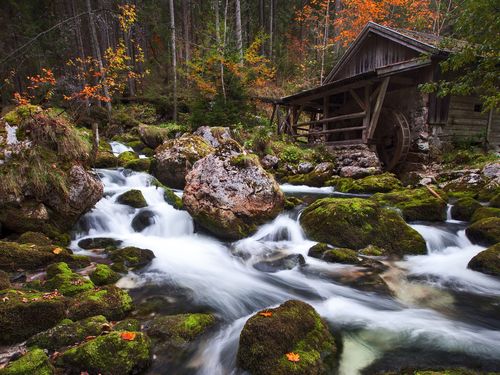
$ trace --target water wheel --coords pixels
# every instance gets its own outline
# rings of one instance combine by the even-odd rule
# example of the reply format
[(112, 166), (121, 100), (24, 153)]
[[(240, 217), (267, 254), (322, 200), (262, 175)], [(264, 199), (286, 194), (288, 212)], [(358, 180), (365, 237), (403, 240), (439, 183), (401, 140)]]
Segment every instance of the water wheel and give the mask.
[(393, 110), (383, 110), (381, 114), (377, 128), (374, 135), (374, 139), (376, 146), (378, 156), (384, 167), (384, 169), (389, 171), (394, 170), (397, 165), (405, 161), (410, 148), (410, 129), (408, 121), (401, 111)]

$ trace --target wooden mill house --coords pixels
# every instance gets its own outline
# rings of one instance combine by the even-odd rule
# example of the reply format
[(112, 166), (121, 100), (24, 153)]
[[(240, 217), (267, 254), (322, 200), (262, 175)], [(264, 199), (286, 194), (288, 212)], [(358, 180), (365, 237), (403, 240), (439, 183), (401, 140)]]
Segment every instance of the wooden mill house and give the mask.
[(276, 122), (279, 134), (285, 133), (301, 141), (311, 144), (321, 143), (334, 148), (357, 145), (366, 145), (376, 152), (384, 169), (391, 170), (408, 163), (425, 163), (432, 151), (440, 150), (443, 145), (459, 139), (485, 139), (491, 148), (497, 148), (500, 144), (500, 117), (497, 112), (484, 113), (480, 100), (472, 96), (465, 97), (455, 96), (441, 98), (434, 94), (423, 94), (419, 88), (422, 83), (437, 81), (440, 77), (439, 65), (451, 52), (442, 48), (440, 38), (434, 35), (406, 30), (393, 29), (369, 22), (328, 75), (322, 85), (275, 101), (271, 123)]

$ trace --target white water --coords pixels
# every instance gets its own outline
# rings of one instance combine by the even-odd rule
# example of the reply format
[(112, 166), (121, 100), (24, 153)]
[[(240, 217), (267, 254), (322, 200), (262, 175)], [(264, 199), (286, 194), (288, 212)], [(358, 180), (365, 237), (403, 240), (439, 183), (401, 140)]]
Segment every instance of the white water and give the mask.
[[(156, 257), (148, 268), (134, 276), (121, 281), (122, 285), (136, 288), (156, 285), (164, 288), (166, 295), (172, 287), (183, 291), (194, 305), (207, 306), (221, 319), (220, 329), (202, 342), (195, 354), (185, 365), (197, 369), (199, 374), (235, 374), (235, 360), (240, 332), (247, 318), (260, 309), (276, 306), (288, 299), (300, 299), (309, 303), (338, 330), (345, 332), (344, 341), (349, 351), (342, 354), (340, 373), (347, 375), (354, 374), (388, 350), (404, 347), (467, 353), (482, 358), (498, 358), (500, 354), (500, 332), (460, 321), (460, 316), (449, 316), (431, 309), (407, 304), (402, 300), (373, 292), (364, 292), (333, 281), (331, 277), (357, 272), (354, 266), (327, 263), (307, 256), (308, 249), (315, 243), (306, 239), (294, 215), (283, 213), (272, 222), (261, 227), (253, 236), (231, 244), (224, 243), (212, 237), (195, 233), (192, 218), (184, 211), (176, 210), (163, 201), (163, 191), (151, 185), (149, 174), (120, 171), (100, 170), (106, 195), (82, 221), (82, 229), (72, 245), (78, 251), (77, 241), (85, 237), (112, 237), (122, 240), (124, 245), (132, 245), (153, 250)], [(470, 244), (461, 231), (457, 234), (425, 225), (413, 225), (428, 242), (429, 255), (409, 257), (399, 265), (408, 270), (409, 275), (432, 276), (432, 281), (423, 280), (439, 288), (450, 288), (480, 295), (498, 295), (500, 285), (496, 279), (466, 269), (467, 262), (483, 248)], [(155, 212), (155, 223), (138, 234), (132, 230), (131, 221), (140, 210), (115, 203), (117, 196), (132, 188), (141, 190), (148, 204), (147, 210)], [(272, 273), (260, 272), (252, 266), (261, 260), (272, 259), (280, 255), (303, 254), (307, 264), (304, 270), (297, 267)], [(284, 191), (328, 194), (325, 188), (290, 187), (286, 184)]]
[(122, 153), (129, 151), (134, 151), (132, 148), (121, 143), (119, 142), (113, 141), (109, 143), (112, 149), (114, 156), (118, 156)]

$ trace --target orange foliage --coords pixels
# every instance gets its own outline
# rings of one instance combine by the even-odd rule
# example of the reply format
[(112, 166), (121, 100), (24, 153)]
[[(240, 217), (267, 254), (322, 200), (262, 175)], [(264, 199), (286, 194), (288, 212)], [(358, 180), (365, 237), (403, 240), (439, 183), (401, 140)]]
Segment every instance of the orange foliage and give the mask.
[(266, 311), (265, 312), (261, 312), (258, 314), (264, 317), (270, 317), (274, 314), (272, 312)]
[(134, 332), (122, 332), (120, 336), (123, 340), (129, 341), (133, 341), (135, 339), (136, 335), (136, 333)]
[(291, 362), (299, 362), (300, 360), (300, 355), (298, 353), (290, 352), (291, 353), (286, 353), (287, 360)]

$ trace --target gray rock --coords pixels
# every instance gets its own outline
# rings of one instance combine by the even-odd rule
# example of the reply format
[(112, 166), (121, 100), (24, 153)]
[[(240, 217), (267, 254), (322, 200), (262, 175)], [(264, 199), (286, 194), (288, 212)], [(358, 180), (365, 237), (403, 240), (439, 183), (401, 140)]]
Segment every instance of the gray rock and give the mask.
[(500, 177), (500, 163), (496, 162), (488, 164), (483, 168), (482, 173), (485, 177), (489, 179), (493, 179), (499, 177)]
[(309, 162), (301, 162), (298, 166), (298, 173), (303, 174), (305, 174), (311, 172), (314, 168), (313, 164)]
[(232, 139), (230, 128), (226, 127), (217, 127), (201, 126), (192, 134), (200, 136), (212, 146), (215, 147), (219, 147), (223, 141), (228, 139)]
[(278, 164), (279, 163), (279, 159), (277, 156), (273, 155), (266, 155), (261, 159), (261, 162), (262, 166), (266, 169), (271, 169), (275, 168)]
[(254, 268), (260, 271), (270, 273), (274, 273), (283, 270), (289, 270), (294, 268), (298, 266), (304, 266), (306, 263), (304, 257), (300, 254), (292, 254), (290, 255), (273, 260), (267, 260), (261, 261), (253, 265)]
[(155, 213), (149, 210), (142, 210), (134, 217), (131, 223), (132, 228), (137, 232), (141, 232), (148, 227), (154, 224), (155, 222)]

